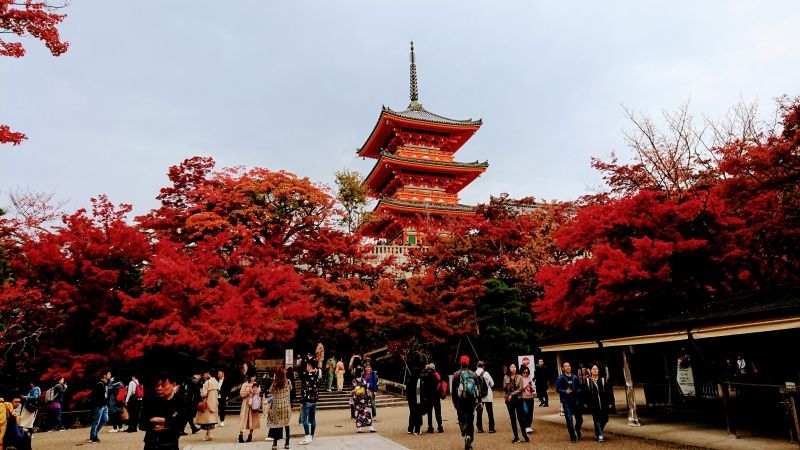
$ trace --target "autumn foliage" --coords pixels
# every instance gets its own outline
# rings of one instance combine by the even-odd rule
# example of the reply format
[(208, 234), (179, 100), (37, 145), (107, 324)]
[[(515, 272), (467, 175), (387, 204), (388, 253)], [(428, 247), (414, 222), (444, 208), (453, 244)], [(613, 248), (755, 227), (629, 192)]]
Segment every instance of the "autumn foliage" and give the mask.
[[(36, 1), (0, 0), (0, 56), (19, 58), (25, 56), (25, 48), (21, 41), (10, 41), (1, 36), (10, 35), (20, 38), (30, 37), (42, 41), (53, 56), (58, 56), (67, 51), (69, 44), (61, 39), (57, 26), (67, 17), (57, 11), (64, 6), (55, 5), (45, 1)], [(0, 144), (10, 143), (14, 145), (20, 144), (26, 137), (23, 133), (12, 131), (9, 126), (0, 124)]]

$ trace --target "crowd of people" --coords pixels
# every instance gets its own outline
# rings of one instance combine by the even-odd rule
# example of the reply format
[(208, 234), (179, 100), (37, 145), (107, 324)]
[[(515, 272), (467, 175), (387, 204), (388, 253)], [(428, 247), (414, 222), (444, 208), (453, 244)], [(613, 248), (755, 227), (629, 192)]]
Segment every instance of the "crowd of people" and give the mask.
[[(204, 431), (203, 441), (213, 441), (215, 428), (225, 426), (225, 408), (235, 384), (226, 378), (224, 370), (204, 370), (184, 380), (167, 371), (152, 379), (152, 391), (147, 393), (135, 373), (124, 380), (116, 380), (110, 370), (101, 373), (87, 398), (91, 409), (90, 443), (100, 442), (100, 430), (107, 424), (111, 426), (109, 433), (144, 431), (145, 449), (177, 449), (180, 436)], [(459, 369), (450, 376), (442, 375), (433, 363), (408, 368), (405, 390), (409, 411), (407, 433), (412, 434), (443, 432), (442, 403), (449, 395), (458, 418), (459, 429), (466, 449), (471, 449), (476, 433), (496, 433), (493, 403), (496, 389), (501, 389), (511, 424), (514, 444), (531, 441), (535, 398), (539, 400), (538, 407), (549, 407), (548, 386), (554, 380), (541, 358), (533, 371), (529, 366), (512, 364), (503, 367), (502, 385), (498, 387), (483, 361), (477, 361), (473, 372), (468, 355), (459, 357)], [(344, 391), (345, 363), (333, 356), (324, 360), (324, 348), (321, 344), (297, 363), (297, 368), (280, 368), (258, 379), (254, 365), (244, 363), (240, 368), (242, 381), (237, 392), (241, 400), (238, 442), (251, 442), (256, 431), (264, 427), (268, 429), (265, 440), (272, 441), (272, 448), (290, 448), (292, 405), (296, 399), (300, 405), (299, 422), (305, 433), (299, 444), (303, 446), (314, 441), (317, 426), (316, 413), (321, 389)], [(613, 390), (597, 364), (573, 373), (570, 363), (565, 362), (555, 382), (571, 443), (580, 439), (584, 413), (591, 414), (597, 441), (604, 442), (604, 428), (614, 407)], [(9, 403), (0, 398), (0, 436), (4, 436), (4, 443), (19, 449), (29, 448), (39, 408), (48, 408), (48, 425), (38, 424), (39, 428), (63, 430), (61, 407), (67, 387), (66, 379), (59, 377), (45, 393), (33, 380), (27, 394), (13, 397)], [(355, 354), (346, 366), (353, 380), (349, 384), (349, 401), (356, 432), (376, 432), (378, 377), (370, 362)], [(296, 393), (295, 380), (300, 382), (300, 391)]]

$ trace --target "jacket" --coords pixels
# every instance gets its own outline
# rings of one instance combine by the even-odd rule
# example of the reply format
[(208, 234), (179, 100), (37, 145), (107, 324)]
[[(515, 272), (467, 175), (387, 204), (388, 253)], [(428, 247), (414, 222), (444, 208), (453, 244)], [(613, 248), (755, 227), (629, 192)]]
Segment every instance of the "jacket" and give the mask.
[[(556, 379), (556, 390), (559, 395), (561, 403), (566, 404), (579, 404), (581, 385), (578, 379), (577, 375), (573, 374), (568, 377), (563, 373)], [(566, 393), (567, 389), (573, 389), (570, 394)]]

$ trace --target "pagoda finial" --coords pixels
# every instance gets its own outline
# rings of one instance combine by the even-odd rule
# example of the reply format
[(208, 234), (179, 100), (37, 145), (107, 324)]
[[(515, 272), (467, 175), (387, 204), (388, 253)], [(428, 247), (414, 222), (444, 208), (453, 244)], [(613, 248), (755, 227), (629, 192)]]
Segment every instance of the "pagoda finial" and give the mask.
[(414, 49), (413, 41), (411, 41), (410, 46), (411, 46), (410, 61), (410, 96), (411, 102), (409, 105), (409, 109), (414, 110), (422, 110), (422, 105), (418, 101), (419, 96), (418, 93), (418, 89), (416, 69)]

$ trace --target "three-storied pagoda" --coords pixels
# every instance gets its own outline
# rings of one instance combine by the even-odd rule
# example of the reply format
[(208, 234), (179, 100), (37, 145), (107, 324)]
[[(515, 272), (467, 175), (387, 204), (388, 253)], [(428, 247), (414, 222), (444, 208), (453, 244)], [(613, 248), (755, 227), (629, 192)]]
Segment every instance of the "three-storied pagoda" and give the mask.
[(361, 228), (365, 235), (385, 240), (388, 244), (411, 245), (419, 243), (416, 232), (420, 229), (438, 228), (449, 218), (474, 214), (474, 207), (460, 204), (458, 193), (487, 169), (488, 162), (463, 163), (454, 161), (454, 155), (481, 126), (482, 120), (454, 120), (429, 112), (419, 102), (413, 41), (411, 47), (410, 82), (410, 104), (406, 110), (397, 112), (384, 106), (375, 127), (363, 146), (358, 151), (359, 156), (378, 159), (377, 163), (364, 181), (370, 195), (379, 199), (371, 218)]

